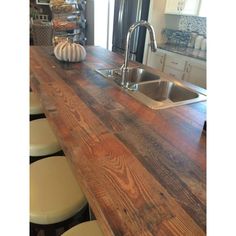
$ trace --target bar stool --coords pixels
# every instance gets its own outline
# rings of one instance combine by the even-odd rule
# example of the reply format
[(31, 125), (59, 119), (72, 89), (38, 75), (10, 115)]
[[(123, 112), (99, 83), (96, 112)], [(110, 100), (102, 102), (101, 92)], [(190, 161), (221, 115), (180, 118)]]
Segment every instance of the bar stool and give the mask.
[(63, 155), (63, 151), (62, 151), (59, 143), (50, 126), (48, 122), (47, 118), (40, 118), (42, 119), (38, 119), (31, 121), (30, 122), (30, 163), (32, 163), (35, 161), (39, 160), (48, 156), (57, 155)]
[(78, 214), (80, 218), (76, 223), (77, 224), (89, 219), (87, 218), (83, 218), (87, 208), (87, 200), (71, 170), (65, 156), (53, 156), (35, 162), (30, 165), (30, 226), (31, 236), (36, 235), (40, 229), (44, 231), (45, 235), (56, 235), (56, 231), (62, 227), (66, 229), (63, 232), (70, 227), (69, 225)]
[(32, 21), (31, 25), (33, 40), (33, 44), (39, 46), (51, 46), (52, 44), (52, 40), (53, 32), (52, 23), (47, 21), (39, 20), (33, 20), (33, 23)]
[(73, 227), (67, 231), (62, 234), (61, 236), (104, 236), (104, 235), (101, 230), (96, 220), (92, 220), (94, 221), (88, 221), (77, 225)]
[(45, 117), (41, 103), (38, 97), (35, 93), (31, 91), (30, 94), (30, 121), (36, 119), (41, 118), (45, 118)]

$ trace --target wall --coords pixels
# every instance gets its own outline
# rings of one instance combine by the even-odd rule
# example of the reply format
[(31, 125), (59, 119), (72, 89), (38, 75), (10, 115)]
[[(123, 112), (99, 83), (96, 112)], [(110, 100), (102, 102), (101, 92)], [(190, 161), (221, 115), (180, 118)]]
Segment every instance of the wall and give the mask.
[[(158, 44), (162, 43), (163, 40), (161, 35), (162, 29), (166, 27), (165, 16), (164, 18), (164, 13), (166, 2), (166, 0), (151, 0), (150, 3), (149, 12), (149, 16), (148, 20), (149, 22), (154, 28), (156, 36), (156, 39)], [(149, 38), (149, 34), (145, 34), (147, 35), (146, 38)]]
[[(148, 21), (153, 27), (154, 28), (157, 42), (157, 44), (159, 44), (163, 43), (162, 31), (166, 26), (166, 24), (164, 14), (166, 2), (166, 0), (150, 0), (149, 14)], [(149, 47), (148, 45), (150, 41), (149, 34), (146, 34), (146, 38), (145, 42), (143, 60), (143, 64), (146, 64), (148, 56), (149, 51)]]
[(87, 45), (91, 45), (100, 46), (108, 49), (111, 50), (112, 46), (113, 21), (114, 9), (114, 0), (87, 0), (86, 11), (87, 27), (86, 29)]

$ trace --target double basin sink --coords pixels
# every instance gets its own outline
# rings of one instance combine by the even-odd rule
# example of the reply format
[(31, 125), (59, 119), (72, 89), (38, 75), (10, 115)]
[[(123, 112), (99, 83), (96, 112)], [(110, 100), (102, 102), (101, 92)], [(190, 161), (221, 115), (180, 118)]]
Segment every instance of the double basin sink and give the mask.
[[(160, 109), (193, 103), (206, 100), (206, 96), (198, 91), (193, 89), (185, 83), (179, 80), (172, 78), (165, 78), (157, 74), (152, 73), (144, 69), (140, 68), (129, 68), (126, 74), (126, 80), (128, 83), (124, 91), (126, 92), (139, 101), (152, 109)], [(119, 67), (114, 69), (101, 69), (95, 70), (100, 74), (104, 76), (104, 77), (113, 81), (117, 84), (121, 86), (121, 71)]]

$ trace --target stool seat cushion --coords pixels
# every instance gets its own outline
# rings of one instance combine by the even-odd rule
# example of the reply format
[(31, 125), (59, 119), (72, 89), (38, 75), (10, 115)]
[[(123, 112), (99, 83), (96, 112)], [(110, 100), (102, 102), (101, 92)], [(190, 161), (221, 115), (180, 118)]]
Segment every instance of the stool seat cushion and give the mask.
[(40, 114), (44, 113), (43, 110), (41, 103), (38, 97), (34, 92), (30, 92), (30, 115), (33, 115)]
[(86, 206), (87, 202), (86, 198), (81, 189), (65, 157), (63, 156), (54, 156), (52, 157), (45, 158), (31, 164), (30, 167), (30, 222), (37, 224), (52, 224), (56, 223), (61, 222), (73, 216), (81, 210)]
[(38, 119), (31, 121), (30, 122), (30, 156), (43, 156), (52, 154), (57, 152), (61, 150), (61, 148), (58, 141), (51, 128), (48, 122), (47, 118), (40, 118), (42, 119)]
[(102, 236), (104, 235), (101, 230), (96, 220), (92, 221), (90, 221), (79, 224), (73, 227), (67, 231), (62, 234), (62, 236)]

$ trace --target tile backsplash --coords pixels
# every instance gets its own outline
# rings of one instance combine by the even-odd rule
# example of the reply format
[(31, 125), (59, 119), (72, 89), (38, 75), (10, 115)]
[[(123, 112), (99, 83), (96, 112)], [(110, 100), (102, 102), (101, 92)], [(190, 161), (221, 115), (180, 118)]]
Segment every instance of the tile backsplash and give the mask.
[(169, 29), (185, 31), (192, 32), (196, 32), (205, 36), (206, 36), (206, 17), (189, 16), (173, 15), (165, 15), (165, 28)]
[(162, 39), (163, 43), (167, 43), (178, 46), (187, 47), (185, 46), (191, 47), (195, 47), (195, 39), (199, 36), (197, 35), (202, 35), (201, 37), (207, 38), (206, 31), (206, 17), (189, 16), (171, 15), (166, 15), (165, 18), (165, 28), (163, 28), (162, 33)]
[(198, 34), (202, 34), (202, 35), (206, 36), (206, 18), (204, 17), (186, 16), (180, 16), (179, 22), (178, 25), (178, 30), (184, 31), (197, 32)]
[(166, 39), (166, 43), (180, 46), (187, 47), (190, 39), (191, 37), (191, 32), (184, 30), (174, 30), (165, 28), (162, 32), (163, 35)]

